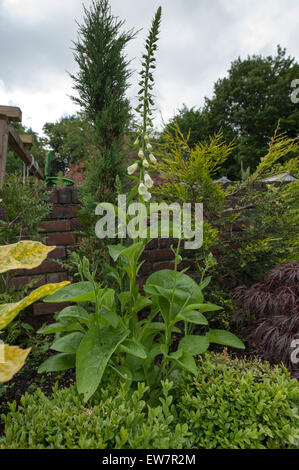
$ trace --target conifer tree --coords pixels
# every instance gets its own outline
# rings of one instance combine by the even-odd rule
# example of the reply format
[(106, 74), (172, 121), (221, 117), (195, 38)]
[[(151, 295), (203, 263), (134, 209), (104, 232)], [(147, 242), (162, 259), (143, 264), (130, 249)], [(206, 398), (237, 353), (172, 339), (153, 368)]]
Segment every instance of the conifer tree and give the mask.
[(86, 175), (86, 181), (81, 190), (81, 200), (86, 214), (94, 213), (95, 203), (100, 202), (105, 194), (105, 201), (113, 198), (113, 191), (116, 176), (120, 174), (121, 150), (124, 140), (124, 136), (130, 120), (130, 105), (126, 95), (128, 80), (131, 74), (128, 68), (129, 64), (124, 53), (124, 49), (128, 42), (136, 36), (135, 30), (121, 31), (125, 22), (112, 15), (111, 8), (108, 0), (93, 0), (89, 10), (84, 5), (84, 22), (78, 26), (78, 40), (74, 44), (74, 56), (79, 68), (77, 75), (71, 75), (77, 95), (72, 97), (73, 101), (78, 104), (86, 118), (92, 123), (94, 131), (92, 141), (94, 151), (90, 153)]

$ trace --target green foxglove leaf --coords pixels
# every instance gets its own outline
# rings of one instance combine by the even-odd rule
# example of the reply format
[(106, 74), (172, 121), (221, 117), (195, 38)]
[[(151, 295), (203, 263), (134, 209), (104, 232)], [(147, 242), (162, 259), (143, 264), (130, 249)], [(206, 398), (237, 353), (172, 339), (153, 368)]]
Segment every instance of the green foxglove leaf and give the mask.
[(146, 359), (147, 355), (145, 350), (142, 345), (135, 340), (133, 339), (127, 339), (119, 346), (119, 350), (127, 353), (140, 358), (142, 359)]
[(76, 358), (76, 354), (62, 353), (50, 357), (43, 362), (38, 369), (38, 373), (51, 372), (56, 372), (70, 369), (75, 367)]
[[(148, 294), (162, 296), (170, 303), (172, 302), (173, 292), (174, 291), (174, 303), (181, 307), (193, 304), (197, 304), (202, 302), (203, 296), (199, 285), (189, 276), (183, 273), (178, 273), (177, 278), (175, 283), (175, 272), (171, 270), (160, 270), (149, 276), (143, 290)], [(175, 285), (175, 292), (174, 290)]]
[(184, 311), (193, 310), (198, 310), (202, 313), (208, 312), (211, 311), (215, 311), (223, 309), (223, 307), (218, 306), (214, 304), (206, 303), (199, 303), (197, 304), (190, 304), (184, 308)]
[[(195, 374), (197, 373), (197, 369), (195, 361), (191, 353), (183, 351), (183, 352), (178, 359), (174, 356), (173, 358), (179, 365), (187, 370), (192, 373)], [(172, 355), (169, 356), (172, 357)]]
[(92, 282), (87, 281), (82, 281), (77, 283), (71, 284), (66, 287), (58, 292), (45, 298), (44, 302), (58, 303), (61, 302), (86, 302), (88, 301), (95, 302), (95, 295)]
[(54, 341), (50, 348), (50, 349), (63, 353), (68, 353), (75, 354), (79, 346), (81, 341), (84, 336), (84, 334), (80, 332), (75, 332), (66, 335)]
[(87, 311), (81, 306), (80, 305), (76, 305), (74, 306), (70, 306), (65, 308), (56, 314), (55, 318), (63, 324), (72, 322), (77, 321), (87, 324), (89, 323), (89, 315)]
[(118, 330), (114, 330), (103, 327), (93, 326), (87, 333), (81, 342), (76, 355), (76, 368), (77, 388), (79, 393), (84, 395), (84, 400), (87, 401), (96, 391), (101, 381), (104, 372), (110, 358), (121, 343), (125, 340), (129, 333), (129, 330), (122, 331)]
[(219, 344), (233, 347), (241, 349), (245, 349), (245, 345), (243, 343), (238, 337), (231, 333), (225, 330), (220, 330), (214, 329), (216, 330), (209, 330), (206, 335), (210, 343), (215, 343)]
[(188, 335), (181, 339), (178, 348), (183, 350), (193, 355), (198, 355), (203, 353), (207, 350), (209, 346), (209, 342), (206, 336), (192, 335)]
[(58, 322), (57, 323), (53, 323), (40, 328), (37, 332), (39, 334), (54, 334), (60, 332), (67, 332), (80, 331), (85, 334), (85, 330), (82, 325), (78, 322), (69, 323), (65, 324)]
[(178, 315), (177, 316), (175, 320), (178, 321), (183, 320), (191, 323), (204, 325), (208, 325), (208, 322), (206, 318), (199, 312), (195, 310), (187, 310), (189, 311), (184, 311)]

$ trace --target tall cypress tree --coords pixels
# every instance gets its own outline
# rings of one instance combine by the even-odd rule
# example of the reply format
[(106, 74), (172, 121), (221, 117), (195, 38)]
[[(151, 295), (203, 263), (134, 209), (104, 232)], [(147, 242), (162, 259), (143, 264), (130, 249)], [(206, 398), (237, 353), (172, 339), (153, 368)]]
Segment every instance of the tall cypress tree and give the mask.
[(78, 24), (78, 40), (74, 44), (74, 57), (79, 67), (77, 75), (70, 75), (74, 82), (73, 88), (77, 91), (77, 96), (72, 97), (73, 101), (80, 105), (82, 111), (86, 118), (93, 124), (94, 134), (91, 142), (93, 149), (90, 153), (86, 176), (86, 181), (81, 190), (81, 199), (85, 212), (90, 214), (94, 212), (95, 202), (100, 202), (105, 194), (105, 200), (111, 199), (116, 177), (120, 171), (121, 153), (124, 137), (130, 118), (130, 104), (125, 95), (128, 87), (128, 80), (131, 74), (128, 68), (129, 64), (124, 53), (124, 49), (128, 42), (135, 37), (136, 33), (133, 29), (126, 32), (121, 31), (124, 22), (112, 15), (109, 0), (93, 0), (89, 10), (84, 6), (84, 20), (82, 25)]

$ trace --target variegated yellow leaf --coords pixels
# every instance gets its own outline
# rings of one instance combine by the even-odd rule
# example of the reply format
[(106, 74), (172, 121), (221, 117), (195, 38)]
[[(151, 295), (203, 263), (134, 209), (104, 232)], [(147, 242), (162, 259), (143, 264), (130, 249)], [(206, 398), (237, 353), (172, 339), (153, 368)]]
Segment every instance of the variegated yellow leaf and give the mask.
[(55, 246), (46, 246), (39, 242), (33, 241), (29, 241), (25, 240), (17, 243), (8, 245), (0, 246), (0, 273), (16, 269), (32, 269), (40, 265), (46, 258), (49, 252), (50, 252), (56, 248)]
[(59, 283), (53, 284), (47, 284), (40, 287), (31, 292), (30, 294), (20, 301), (15, 303), (6, 304), (0, 305), (0, 330), (4, 329), (18, 314), (22, 310), (38, 300), (45, 296), (54, 294), (55, 292), (64, 287), (70, 283), (69, 281), (64, 281)]
[(29, 348), (24, 350), (16, 346), (12, 346), (5, 344), (0, 346), (3, 350), (0, 355), (1, 356), (0, 367), (0, 383), (8, 382), (23, 366), (26, 359), (31, 349)]

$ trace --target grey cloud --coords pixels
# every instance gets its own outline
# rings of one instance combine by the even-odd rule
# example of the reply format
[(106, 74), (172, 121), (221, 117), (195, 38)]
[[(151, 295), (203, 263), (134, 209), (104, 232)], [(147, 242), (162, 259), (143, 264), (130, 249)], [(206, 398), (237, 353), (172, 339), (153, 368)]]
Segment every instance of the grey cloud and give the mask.
[[(125, 20), (125, 29), (136, 28), (143, 28), (136, 39), (130, 43), (127, 49), (127, 57), (132, 60), (130, 67), (138, 71), (140, 67), (139, 57), (143, 50), (144, 40), (156, 8), (161, 4), (163, 12), (158, 54), (157, 55), (156, 87), (155, 92), (158, 104), (167, 103), (168, 108), (175, 109), (181, 106), (187, 95), (190, 101), (187, 105), (202, 106), (205, 94), (211, 94), (213, 84), (219, 77), (223, 77), (230, 66), (231, 62), (239, 56), (245, 57), (250, 53), (274, 54), (278, 43), (287, 48), (288, 53), (298, 57), (299, 53), (297, 22), (299, 7), (298, 0), (207, 0), (110, 0), (113, 14)], [(73, 73), (76, 69), (72, 51), (72, 41), (77, 39), (77, 28), (75, 20), (82, 21), (82, 0), (36, 0), (37, 9), (49, 12), (48, 16), (42, 15), (40, 20), (32, 21), (26, 17), (9, 15), (0, 0), (0, 78), (11, 93), (16, 89), (21, 89), (24, 94), (30, 95), (37, 91), (55, 90), (55, 86), (63, 86), (68, 71)], [(259, 40), (260, 31), (255, 31), (256, 11), (263, 6), (267, 16), (257, 19), (263, 25), (272, 14), (273, 18), (270, 30), (265, 30), (265, 39)], [(129, 97), (133, 98), (137, 93), (136, 82), (137, 76), (135, 71), (132, 77), (132, 85), (128, 92)], [(251, 38), (247, 37), (248, 20), (252, 22), (253, 31)], [(167, 89), (179, 90), (175, 95), (168, 94)], [(41, 125), (47, 120), (47, 116), (40, 116)], [(90, 0), (86, 0), (86, 6), (90, 5)], [(24, 8), (27, 0), (23, 0)]]

